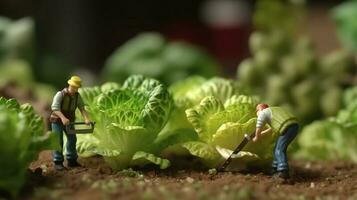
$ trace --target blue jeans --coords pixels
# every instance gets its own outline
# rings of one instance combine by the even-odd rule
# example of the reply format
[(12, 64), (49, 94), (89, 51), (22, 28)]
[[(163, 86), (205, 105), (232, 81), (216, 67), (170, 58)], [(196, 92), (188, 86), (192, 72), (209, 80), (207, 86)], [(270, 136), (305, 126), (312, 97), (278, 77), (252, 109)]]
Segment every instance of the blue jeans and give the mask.
[(272, 167), (278, 171), (288, 171), (289, 169), (288, 161), (286, 152), (288, 146), (296, 136), (298, 133), (299, 128), (298, 124), (293, 124), (289, 126), (288, 126), (282, 134), (278, 137), (274, 150), (274, 159), (272, 165)]
[(52, 130), (53, 132), (58, 135), (60, 143), (61, 150), (59, 151), (53, 151), (52, 155), (53, 157), (53, 161), (55, 162), (57, 161), (62, 162), (64, 161), (63, 152), (63, 132), (65, 132), (66, 138), (67, 136), (66, 150), (66, 156), (67, 160), (77, 160), (78, 157), (76, 149), (76, 145), (77, 139), (75, 134), (67, 134), (66, 130), (64, 125), (60, 123), (53, 123), (51, 124)]

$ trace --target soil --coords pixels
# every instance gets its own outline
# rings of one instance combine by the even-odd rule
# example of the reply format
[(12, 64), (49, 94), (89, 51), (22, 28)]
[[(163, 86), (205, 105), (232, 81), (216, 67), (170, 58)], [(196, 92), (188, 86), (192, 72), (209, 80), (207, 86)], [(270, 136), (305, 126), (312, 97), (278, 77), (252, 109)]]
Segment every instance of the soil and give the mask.
[[(51, 152), (45, 151), (40, 154), (39, 159), (31, 164), (30, 168), (31, 172), (29, 179), (20, 195), (19, 199), (31, 200), (36, 199), (46, 200), (55, 199), (74, 199), (78, 200), (111, 199), (220, 199), (293, 199), (299, 200), (310, 199), (357, 199), (357, 164), (340, 161), (321, 161), (317, 162), (303, 161), (291, 161), (291, 179), (287, 181), (278, 180), (262, 172), (253, 172), (237, 173), (227, 172), (215, 174), (210, 174), (207, 169), (203, 169), (194, 159), (184, 162), (178, 161), (171, 166), (176, 166), (175, 169), (161, 170), (151, 166), (141, 169), (119, 173), (111, 170), (101, 157), (79, 158), (82, 167), (67, 169), (63, 171), (54, 171), (51, 159)], [(190, 163), (191, 167), (182, 163)]]

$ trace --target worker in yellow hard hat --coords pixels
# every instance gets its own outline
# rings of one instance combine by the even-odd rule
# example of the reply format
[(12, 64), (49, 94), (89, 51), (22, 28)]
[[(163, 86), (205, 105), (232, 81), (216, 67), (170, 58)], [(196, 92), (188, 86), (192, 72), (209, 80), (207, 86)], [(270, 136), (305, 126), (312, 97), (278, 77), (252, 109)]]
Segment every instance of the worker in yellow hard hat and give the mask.
[(62, 90), (57, 92), (53, 100), (51, 107), (52, 111), (50, 119), (51, 123), (52, 131), (58, 135), (60, 143), (61, 149), (60, 151), (54, 151), (53, 156), (54, 166), (56, 170), (63, 170), (64, 168), (63, 163), (64, 159), (63, 154), (63, 133), (64, 131), (67, 138), (66, 150), (66, 158), (68, 162), (68, 167), (77, 167), (81, 166), (77, 161), (76, 143), (77, 139), (75, 134), (67, 134), (65, 126), (75, 121), (75, 112), (78, 107), (83, 117), (86, 124), (90, 124), (91, 123), (87, 113), (85, 109), (84, 104), (78, 90), (81, 86), (81, 78), (78, 76), (72, 76), (67, 82), (69, 86)]

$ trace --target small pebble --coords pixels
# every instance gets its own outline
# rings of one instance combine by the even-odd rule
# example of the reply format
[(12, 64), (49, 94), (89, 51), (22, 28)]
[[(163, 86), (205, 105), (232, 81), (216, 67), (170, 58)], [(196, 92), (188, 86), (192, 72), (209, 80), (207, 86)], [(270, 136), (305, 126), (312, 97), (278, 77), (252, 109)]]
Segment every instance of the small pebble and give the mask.
[(310, 188), (315, 188), (315, 183), (313, 182), (310, 183)]
[(192, 183), (194, 182), (194, 179), (190, 177), (187, 177), (186, 180), (187, 182)]
[(312, 168), (311, 167), (311, 163), (309, 162), (305, 164), (305, 168), (308, 169)]

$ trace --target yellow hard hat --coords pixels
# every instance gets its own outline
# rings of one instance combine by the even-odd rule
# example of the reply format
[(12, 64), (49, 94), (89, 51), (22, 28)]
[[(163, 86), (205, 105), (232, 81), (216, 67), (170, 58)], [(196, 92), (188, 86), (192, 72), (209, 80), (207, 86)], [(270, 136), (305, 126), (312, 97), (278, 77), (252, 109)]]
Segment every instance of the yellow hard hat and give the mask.
[(70, 80), (69, 79), (67, 83), (71, 86), (79, 88), (81, 87), (81, 78), (78, 76), (72, 76)]

